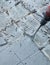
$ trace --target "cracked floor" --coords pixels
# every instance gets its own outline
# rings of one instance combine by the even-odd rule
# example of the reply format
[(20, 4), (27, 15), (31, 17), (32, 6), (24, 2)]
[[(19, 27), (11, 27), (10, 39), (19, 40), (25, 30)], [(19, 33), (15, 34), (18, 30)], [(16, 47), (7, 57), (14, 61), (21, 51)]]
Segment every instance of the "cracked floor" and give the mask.
[(35, 32), (40, 25), (40, 22), (43, 17), (43, 11), (44, 13), (47, 7), (50, 3), (50, 0), (26, 0), (28, 1), (24, 0), (0, 0), (0, 65), (50, 65), (50, 21), (44, 26), (40, 28), (40, 29), (36, 35), (34, 39), (33, 40), (31, 36), (33, 36)]

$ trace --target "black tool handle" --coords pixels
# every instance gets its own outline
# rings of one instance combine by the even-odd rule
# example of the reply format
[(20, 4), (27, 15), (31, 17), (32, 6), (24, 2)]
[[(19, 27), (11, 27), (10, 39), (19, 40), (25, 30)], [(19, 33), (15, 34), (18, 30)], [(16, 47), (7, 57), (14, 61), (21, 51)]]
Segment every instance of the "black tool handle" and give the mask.
[(43, 19), (42, 19), (40, 23), (42, 27), (43, 26), (49, 21), (50, 21), (50, 17), (49, 17), (45, 14)]

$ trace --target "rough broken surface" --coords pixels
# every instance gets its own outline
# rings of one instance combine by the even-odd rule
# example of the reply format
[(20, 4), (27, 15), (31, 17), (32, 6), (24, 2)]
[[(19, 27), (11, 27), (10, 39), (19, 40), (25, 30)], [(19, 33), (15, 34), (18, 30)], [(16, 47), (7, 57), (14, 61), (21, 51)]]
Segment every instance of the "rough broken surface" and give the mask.
[(35, 32), (40, 25), (40, 22), (43, 17), (43, 12), (45, 12), (46, 8), (50, 3), (50, 0), (26, 0), (28, 1), (24, 0), (0, 0), (0, 65), (50, 65), (50, 20), (45, 26), (41, 27), (41, 28), (38, 32), (33, 40), (32, 41), (32, 37), (30, 36), (34, 35)]

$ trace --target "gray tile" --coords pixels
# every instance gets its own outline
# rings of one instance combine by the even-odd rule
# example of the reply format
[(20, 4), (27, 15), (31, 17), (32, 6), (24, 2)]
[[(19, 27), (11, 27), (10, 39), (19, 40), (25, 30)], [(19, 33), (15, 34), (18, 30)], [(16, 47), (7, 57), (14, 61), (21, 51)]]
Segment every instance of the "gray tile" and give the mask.
[[(38, 11), (37, 12), (38, 14), (34, 13), (33, 15), (38, 22), (39, 22), (39, 24), (42, 19), (43, 18), (39, 16), (42, 16), (42, 13)], [(38, 13), (38, 12), (39, 12), (40, 13)]]
[(17, 27), (14, 23), (13, 25), (9, 24), (11, 25), (5, 29), (7, 30), (3, 32), (6, 33), (6, 34), (15, 36), (17, 31), (16, 32)]
[(22, 37), (17, 40), (14, 42), (12, 43), (14, 43), (12, 47), (11, 47), (13, 51), (17, 54), (20, 59), (23, 60), (29, 56), (37, 52), (38, 50), (38, 49), (35, 44), (31, 41), (29, 37), (25, 36), (26, 37)]
[(48, 2), (49, 4), (49, 0), (42, 0), (44, 1), (38, 0), (29, 0), (31, 1), (27, 0), (27, 2), (24, 0), (22, 0), (26, 8), (27, 8), (32, 11), (35, 9), (37, 10), (42, 7), (46, 5)]
[(47, 59), (41, 52), (37, 52), (39, 53), (34, 54), (28, 58), (23, 61), (24, 64), (27, 65), (50, 65), (50, 61), (48, 60)]
[(47, 44), (48, 40), (48, 37), (46, 33), (44, 32), (46, 31), (44, 27), (42, 27), (37, 33), (35, 36), (34, 40), (37, 45), (39, 48), (43, 47)]
[(25, 30), (26, 33), (30, 35), (33, 35), (39, 26), (40, 24), (34, 17), (31, 13), (30, 15), (29, 15), (22, 19), (20, 19), (20, 23), (19, 21), (18, 26), (24, 30)]
[(19, 63), (20, 61), (17, 57), (12, 51), (10, 48), (6, 48), (3, 52), (0, 53), (0, 65), (15, 65)]
[(29, 0), (31, 1), (27, 0), (27, 2), (24, 0), (22, 0), (25, 7), (26, 8), (31, 11), (35, 9), (34, 8), (35, 4), (33, 0)]
[[(23, 35), (23, 32), (20, 27), (17, 27), (17, 25), (13, 23), (13, 25), (9, 24), (11, 25), (7, 26), (6, 31), (4, 31), (4, 34), (8, 34), (7, 35), (8, 40), (10, 36), (11, 40), (13, 37), (17, 39), (18, 38)], [(12, 38), (11, 39), (11, 37), (12, 37)]]
[[(0, 32), (2, 28), (3, 30), (6, 26), (10, 21), (9, 22), (9, 17), (6, 17), (8, 16), (4, 13), (1, 13), (0, 16)], [(3, 22), (3, 20), (4, 20), (4, 21)]]
[(37, 3), (37, 8), (40, 8), (44, 6), (48, 3), (49, 3), (49, 0), (42, 0), (44, 1), (39, 0), (35, 0), (36, 5)]
[(19, 5), (12, 7), (13, 8), (9, 10), (10, 17), (17, 21), (18, 20), (29, 13), (28, 10), (27, 10), (23, 7), (21, 3)]
[(9, 47), (6, 45), (8, 45), (6, 36), (1, 32), (0, 33), (0, 52), (1, 52), (7, 48), (5, 47)]
[(2, 6), (5, 10), (9, 10), (10, 8), (14, 6), (15, 2), (14, 0), (8, 0), (10, 1), (2, 0), (1, 3), (1, 8)]

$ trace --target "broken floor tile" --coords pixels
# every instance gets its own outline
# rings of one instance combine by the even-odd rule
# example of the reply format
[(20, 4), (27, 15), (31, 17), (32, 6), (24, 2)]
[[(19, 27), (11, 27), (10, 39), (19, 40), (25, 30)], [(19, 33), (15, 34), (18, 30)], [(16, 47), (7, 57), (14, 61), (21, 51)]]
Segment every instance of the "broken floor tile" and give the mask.
[(35, 0), (35, 3), (38, 5), (34, 5), (38, 7), (37, 8), (43, 7), (49, 3), (49, 0), (42, 0), (44, 1), (39, 0)]
[(44, 14), (46, 11), (48, 5), (45, 6), (41, 8), (39, 8), (39, 10), (44, 16)]
[[(42, 19), (42, 15), (43, 16), (41, 12), (39, 11), (37, 12), (38, 14), (34, 13), (33, 15), (38, 22), (40, 23)], [(40, 13), (38, 13), (38, 12), (39, 12)]]
[(6, 43), (3, 37), (0, 37), (0, 46), (3, 46), (5, 43), (6, 45)]
[(9, 48), (8, 43), (8, 36), (7, 36), (2, 32), (0, 32), (0, 53), (6, 49), (8, 46)]
[(30, 11), (34, 10), (35, 9), (34, 5), (35, 7), (35, 4), (33, 0), (29, 0), (31, 1), (27, 0), (27, 2), (24, 0), (22, 0), (22, 3), (24, 7)]
[(12, 7), (13, 8), (9, 10), (10, 17), (15, 20), (17, 21), (18, 20), (29, 13), (28, 10), (27, 10), (23, 7), (21, 3), (16, 6)]
[(14, 5), (15, 7), (15, 1), (14, 0), (10, 0), (6, 1), (7, 0), (2, 0), (1, 5), (2, 8), (3, 6), (3, 9), (8, 10), (12, 8)]
[(49, 44), (41, 51), (45, 54), (43, 55), (46, 55), (46, 58), (47, 56), (50, 61), (50, 41)]
[(4, 13), (1, 13), (0, 16), (0, 32), (2, 28), (3, 30), (9, 22), (9, 19), (11, 18), (7, 17), (8, 16)]
[(4, 34), (7, 34), (7, 36), (11, 36), (17, 38), (19, 38), (22, 34), (23, 36), (23, 31), (19, 28), (18, 28), (16, 24), (13, 24), (6, 28), (6, 31), (4, 31)]
[(23, 61), (24, 64), (27, 65), (50, 65), (50, 61), (40, 52), (38, 52), (34, 54)]
[(3, 52), (0, 53), (0, 65), (17, 65), (20, 61), (18, 57), (12, 52), (10, 48), (6, 48)]
[(48, 21), (48, 22), (45, 27), (45, 28), (47, 32), (48, 37), (50, 37), (50, 21)]
[(20, 20), (20, 22), (18, 24), (19, 27), (23, 28), (23, 29), (27, 34), (32, 35), (33, 35), (39, 26), (40, 24), (33, 16), (31, 13), (30, 15), (29, 15), (26, 17)]
[(38, 50), (37, 46), (33, 43), (29, 37), (25, 36), (26, 37), (22, 37), (17, 40), (16, 39), (15, 45), (14, 43), (12, 47), (11, 47), (13, 52), (17, 54), (20, 59), (23, 60), (31, 55), (36, 53)]
[(50, 29), (50, 21), (48, 21), (48, 23), (46, 25), (47, 28)]
[(39, 11), (38, 9), (36, 13), (33, 13), (33, 16), (35, 17), (36, 21), (37, 19), (40, 23), (44, 16), (45, 11), (46, 13), (47, 6), (48, 5), (45, 6), (41, 8), (39, 8)]
[(7, 45), (7, 40), (4, 36), (3, 33), (0, 32), (0, 47)]
[(45, 32), (42, 27), (41, 28), (37, 33), (35, 36), (34, 40), (37, 45), (39, 48), (44, 47), (47, 43), (45, 42), (48, 42), (48, 38), (46, 33), (45, 35)]
[[(0, 43), (1, 44), (0, 49), (0, 54), (2, 52), (9, 47), (13, 46), (13, 45), (18, 43), (17, 39), (18, 40), (21, 38), (16, 39), (18, 38), (12, 36), (6, 35), (7, 36), (4, 35), (5, 42), (6, 42), (8, 43), (6, 44), (7, 43), (2, 44)], [(6, 41), (6, 40), (7, 40), (8, 41)]]
[(43, 6), (44, 6), (49, 3), (49, 0), (42, 0), (44, 1), (38, 0), (29, 0), (31, 1), (27, 0), (27, 2), (24, 0), (22, 0), (25, 7), (26, 8), (30, 10), (31, 11), (33, 11), (35, 8), (37, 10)]
[(14, 34), (18, 31), (16, 31), (17, 27), (16, 25), (12, 25), (8, 27), (7, 26), (6, 31), (3, 32), (7, 33), (9, 35), (15, 36), (13, 35), (17, 36)]

